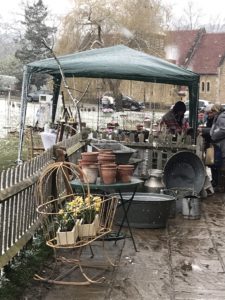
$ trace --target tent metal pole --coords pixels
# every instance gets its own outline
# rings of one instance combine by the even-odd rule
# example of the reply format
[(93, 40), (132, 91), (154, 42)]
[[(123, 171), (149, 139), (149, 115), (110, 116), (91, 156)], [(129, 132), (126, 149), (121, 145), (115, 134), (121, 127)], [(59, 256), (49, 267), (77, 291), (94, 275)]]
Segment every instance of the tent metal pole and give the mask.
[(198, 110), (199, 92), (199, 86), (198, 82), (196, 82), (189, 86), (189, 111), (190, 115), (189, 116), (189, 120), (190, 124), (194, 131), (194, 139), (195, 141), (197, 136), (198, 118)]
[(26, 117), (27, 103), (27, 89), (30, 76), (30, 73), (28, 73), (28, 69), (26, 65), (24, 68), (23, 75), (22, 89), (21, 98), (21, 104), (20, 119), (19, 138), (18, 157), (16, 163), (18, 164), (22, 164), (22, 150), (24, 134), (24, 130)]

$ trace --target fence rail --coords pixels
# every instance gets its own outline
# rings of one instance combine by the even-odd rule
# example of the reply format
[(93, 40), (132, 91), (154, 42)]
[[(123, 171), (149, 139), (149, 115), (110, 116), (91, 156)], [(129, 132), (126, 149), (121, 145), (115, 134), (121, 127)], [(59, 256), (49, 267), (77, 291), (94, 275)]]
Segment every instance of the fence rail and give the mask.
[[(5, 170), (0, 173), (0, 269), (8, 263), (26, 244), (34, 234), (39, 224), (39, 220), (36, 211), (36, 184), (41, 171), (45, 166), (54, 161), (53, 152), (53, 147), (35, 158), (20, 165)], [(57, 146), (66, 148), (70, 161), (75, 163), (80, 156), (82, 149), (86, 144), (81, 135), (78, 134), (57, 144)]]
[(174, 154), (179, 151), (188, 151), (192, 152), (196, 154), (203, 160), (204, 146), (204, 139), (199, 135), (195, 143), (192, 140), (190, 136), (179, 136), (174, 142), (172, 134), (163, 133), (157, 136), (150, 134), (146, 140), (144, 134), (140, 132), (138, 135), (131, 132), (132, 133), (110, 134), (100, 134), (94, 133), (93, 136), (95, 139), (108, 140), (116, 140), (124, 145), (137, 150), (136, 154), (133, 154), (132, 157), (137, 159), (139, 162), (135, 172), (135, 175), (142, 177), (148, 176), (148, 170), (155, 169), (163, 169), (168, 159)]

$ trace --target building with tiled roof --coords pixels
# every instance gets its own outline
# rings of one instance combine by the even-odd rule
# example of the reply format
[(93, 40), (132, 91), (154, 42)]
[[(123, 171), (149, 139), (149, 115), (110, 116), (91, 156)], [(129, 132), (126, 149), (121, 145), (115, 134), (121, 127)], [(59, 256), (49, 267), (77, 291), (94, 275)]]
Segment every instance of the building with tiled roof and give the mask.
[(200, 74), (199, 98), (209, 100), (218, 103), (225, 103), (225, 64), (224, 60), (225, 56), (225, 33), (207, 33), (204, 28), (197, 30), (186, 30), (172, 31), (168, 32), (165, 43), (166, 58), (174, 61), (177, 65), (182, 66), (195, 72)]

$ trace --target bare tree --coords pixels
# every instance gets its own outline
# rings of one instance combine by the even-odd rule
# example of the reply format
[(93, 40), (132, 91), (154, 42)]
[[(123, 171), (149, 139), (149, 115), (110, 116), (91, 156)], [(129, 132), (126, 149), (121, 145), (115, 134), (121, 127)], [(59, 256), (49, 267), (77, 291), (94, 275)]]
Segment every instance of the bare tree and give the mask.
[(210, 19), (210, 23), (206, 24), (204, 25), (206, 26), (204, 26), (208, 33), (209, 32), (224, 32), (225, 30), (225, 19), (222, 17), (218, 15), (216, 16), (215, 16)]
[(202, 13), (202, 9), (197, 9), (196, 4), (197, 3), (190, 0), (189, 0), (186, 5), (184, 9), (183, 14), (174, 22), (171, 23), (172, 27), (178, 30), (180, 29), (185, 30), (190, 30), (197, 29), (202, 26), (200, 26), (200, 22)]
[[(169, 14), (167, 8), (162, 5), (160, 0), (116, 0), (112, 1), (106, 0), (77, 0), (74, 4), (74, 9), (65, 18), (60, 36), (57, 44), (56, 53), (61, 54), (70, 53), (76, 51), (81, 51), (93, 48), (123, 44), (128, 45), (129, 47), (137, 49), (159, 57), (164, 57), (163, 36), (165, 21)], [(119, 110), (122, 105), (122, 99), (120, 89), (120, 80), (112, 80), (106, 79), (101, 82), (106, 89), (112, 91), (116, 100), (116, 106)]]

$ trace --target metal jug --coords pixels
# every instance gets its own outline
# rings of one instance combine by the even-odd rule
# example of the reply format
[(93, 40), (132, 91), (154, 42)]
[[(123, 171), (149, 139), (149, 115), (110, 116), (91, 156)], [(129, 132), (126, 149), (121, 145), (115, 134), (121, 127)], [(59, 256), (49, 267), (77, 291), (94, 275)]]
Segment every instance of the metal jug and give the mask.
[(162, 181), (163, 170), (157, 169), (151, 169), (149, 172), (149, 178), (145, 181), (144, 186), (144, 191), (147, 192), (156, 193), (160, 193), (160, 189), (161, 191), (164, 187), (164, 185)]
[(186, 196), (183, 198), (182, 205), (182, 209), (183, 217), (186, 219), (200, 219), (201, 215), (201, 203), (200, 198), (196, 195), (189, 195), (191, 196)]

